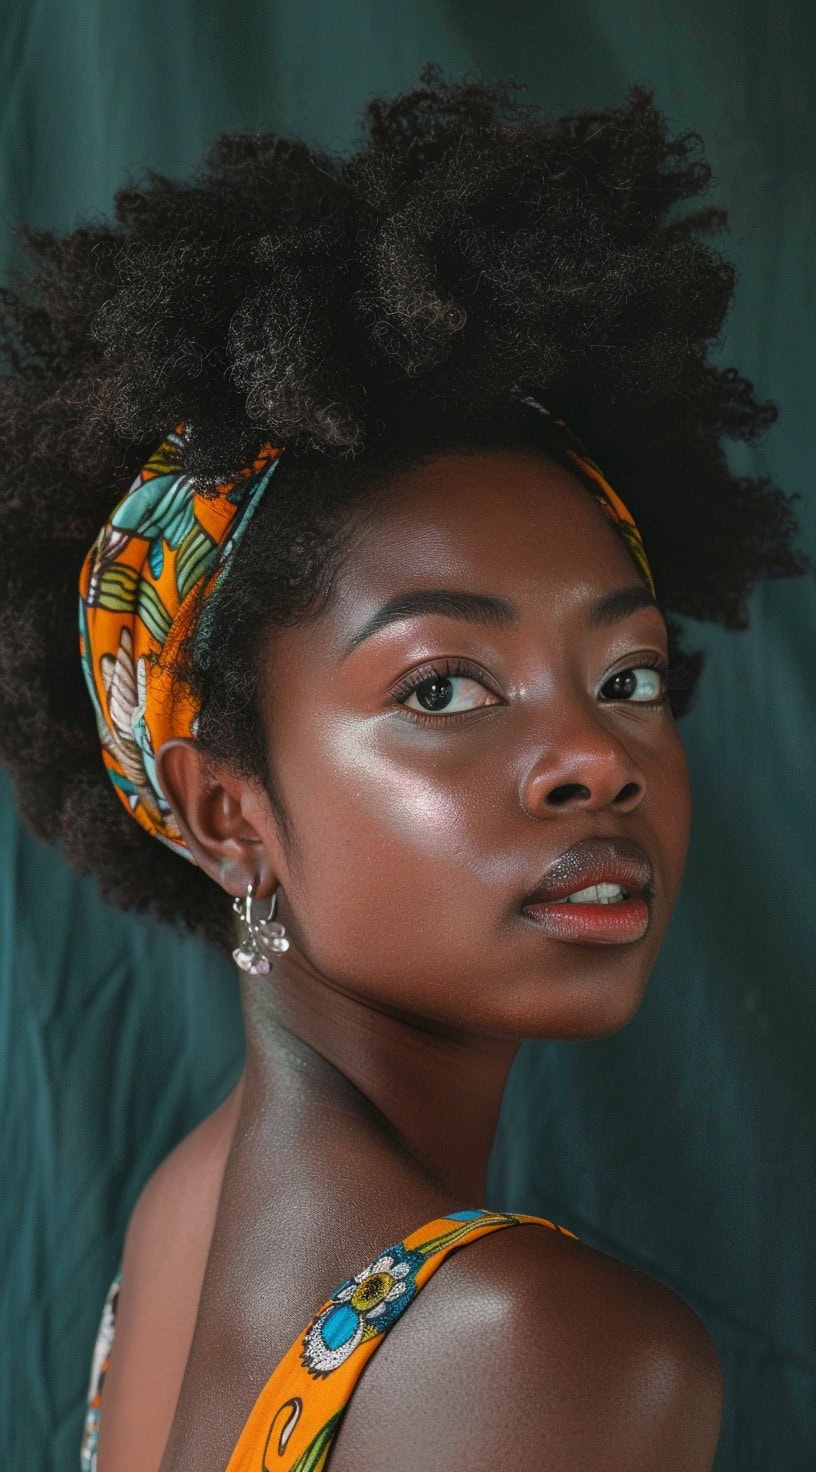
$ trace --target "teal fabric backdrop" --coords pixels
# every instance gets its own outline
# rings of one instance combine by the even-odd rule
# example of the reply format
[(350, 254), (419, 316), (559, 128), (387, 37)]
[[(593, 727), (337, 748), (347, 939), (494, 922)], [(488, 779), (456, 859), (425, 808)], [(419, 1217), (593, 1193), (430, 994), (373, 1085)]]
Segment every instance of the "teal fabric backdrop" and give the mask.
[[(649, 1270), (685, 1294), (712, 1329), (725, 1366), (728, 1398), (717, 1472), (813, 1472), (816, 1462), (814, 1063), (816, 908), (812, 900), (816, 814), (812, 733), (816, 708), (816, 601), (812, 579), (760, 587), (746, 635), (693, 627), (709, 657), (696, 709), (683, 723), (696, 803), (692, 845), (681, 899), (641, 1014), (617, 1037), (585, 1045), (525, 1045), (511, 1078), (492, 1167), (491, 1204), (556, 1216), (586, 1239)], [(784, 409), (758, 461), (801, 497), (802, 544), (816, 555), (816, 498), (811, 494), (816, 13), (799, 0), (502, 0), (181, 0), (109, 6), (101, 0), (7, 0), (0, 42), (0, 253), (8, 263), (17, 220), (64, 226), (105, 209), (115, 188), (144, 165), (183, 175), (215, 133), (229, 128), (280, 127), (341, 149), (350, 143), (363, 100), (411, 84), (424, 61), (529, 81), (533, 97), (555, 111), (618, 101), (631, 79), (651, 82), (673, 123), (702, 131), (730, 214), (742, 277), (723, 356), (736, 359)], [(0, 1118), (3, 1188), (0, 1194), (0, 1421), (5, 1465), (19, 1472), (75, 1472), (83, 1399), (96, 1320), (136, 1193), (161, 1157), (230, 1087), (241, 1067), (241, 1024), (230, 969), (194, 944), (104, 908), (93, 888), (22, 831), (0, 777)]]

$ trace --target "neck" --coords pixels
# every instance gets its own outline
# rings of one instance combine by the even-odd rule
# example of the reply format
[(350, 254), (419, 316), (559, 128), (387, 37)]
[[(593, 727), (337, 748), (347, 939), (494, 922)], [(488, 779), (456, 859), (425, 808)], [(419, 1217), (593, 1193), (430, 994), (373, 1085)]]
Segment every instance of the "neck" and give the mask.
[(474, 1207), (485, 1205), (485, 1179), (507, 1076), (518, 1045), (515, 1041), (455, 1033), (426, 1020), (392, 1015), (328, 984), (290, 956), (268, 976), (242, 978), (242, 998), (247, 1037), (246, 1100), (254, 1114), (269, 1118), (272, 1129), (310, 1127), (309, 1115), (317, 1110), (323, 1122), (329, 1116), (342, 1159), (343, 1131), (371, 1131), (451, 1202)]

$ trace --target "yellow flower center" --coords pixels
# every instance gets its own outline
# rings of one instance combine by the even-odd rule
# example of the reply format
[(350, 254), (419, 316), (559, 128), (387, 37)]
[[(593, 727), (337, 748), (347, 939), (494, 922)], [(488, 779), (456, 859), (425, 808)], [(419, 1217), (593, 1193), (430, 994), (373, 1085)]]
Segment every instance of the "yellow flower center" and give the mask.
[(394, 1279), (389, 1273), (382, 1272), (369, 1275), (359, 1284), (350, 1300), (353, 1307), (359, 1312), (366, 1312), (384, 1300), (394, 1283)]

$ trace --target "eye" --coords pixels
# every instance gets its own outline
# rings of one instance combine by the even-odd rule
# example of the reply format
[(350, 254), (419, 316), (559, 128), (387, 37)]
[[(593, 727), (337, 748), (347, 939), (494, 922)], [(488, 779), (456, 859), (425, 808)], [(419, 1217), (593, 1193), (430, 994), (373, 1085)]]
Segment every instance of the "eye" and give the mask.
[(618, 672), (607, 681), (602, 688), (603, 692), (612, 691), (604, 699), (632, 703), (659, 704), (666, 700), (668, 692), (667, 683), (668, 665), (661, 661), (651, 665), (642, 665), (628, 668)]
[(435, 713), (446, 711), (454, 713), (476, 708), (492, 701), (485, 701), (486, 689), (477, 681), (466, 677), (448, 676), (432, 676), (418, 684), (405, 704), (409, 708)]
[(391, 698), (409, 711), (419, 715), (451, 717), (499, 703), (495, 694), (488, 689), (484, 680), (455, 661), (441, 661), (439, 665), (410, 672), (391, 693)]

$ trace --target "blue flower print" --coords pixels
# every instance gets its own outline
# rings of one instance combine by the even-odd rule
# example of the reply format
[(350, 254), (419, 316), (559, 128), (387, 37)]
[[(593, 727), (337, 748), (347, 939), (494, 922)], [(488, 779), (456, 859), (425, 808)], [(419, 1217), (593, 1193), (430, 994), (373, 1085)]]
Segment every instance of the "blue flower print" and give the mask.
[(386, 1331), (410, 1303), (416, 1292), (416, 1273), (424, 1259), (421, 1254), (407, 1250), (399, 1243), (390, 1249), (355, 1277), (347, 1280), (337, 1289), (328, 1305), (315, 1319), (305, 1333), (301, 1362), (316, 1377), (326, 1376), (343, 1364), (360, 1344)]

